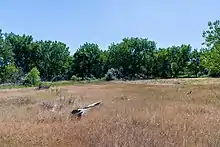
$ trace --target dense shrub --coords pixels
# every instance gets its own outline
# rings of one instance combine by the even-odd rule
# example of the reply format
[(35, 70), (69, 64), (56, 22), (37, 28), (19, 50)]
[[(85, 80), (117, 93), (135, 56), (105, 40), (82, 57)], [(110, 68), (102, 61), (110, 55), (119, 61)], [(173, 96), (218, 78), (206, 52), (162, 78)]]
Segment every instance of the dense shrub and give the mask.
[(30, 86), (39, 84), (40, 80), (40, 73), (36, 67), (32, 68), (32, 69), (26, 76), (24, 80), (24, 85), (29, 85)]
[(91, 75), (90, 78), (90, 80), (96, 80), (95, 76), (93, 75)]
[(79, 78), (75, 75), (74, 74), (71, 78), (72, 81), (79, 81), (81, 79)]
[(5, 75), (0, 77), (2, 77), (1, 81), (3, 81), (7, 83), (15, 83), (18, 79), (19, 75), (19, 71), (14, 64), (11, 64), (7, 65), (3, 71), (2, 70), (2, 74)]
[(119, 70), (112, 68), (110, 68), (105, 75), (105, 80), (109, 81), (112, 80), (120, 79), (122, 76), (121, 72)]

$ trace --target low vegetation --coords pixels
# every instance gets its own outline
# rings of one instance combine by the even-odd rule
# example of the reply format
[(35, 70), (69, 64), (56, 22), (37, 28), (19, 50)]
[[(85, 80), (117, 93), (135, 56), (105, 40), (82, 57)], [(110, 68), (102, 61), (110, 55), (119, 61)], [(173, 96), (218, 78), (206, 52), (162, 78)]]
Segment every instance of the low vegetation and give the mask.
[[(220, 127), (219, 121), (220, 99), (219, 101), (220, 92), (219, 79), (202, 78), (200, 79), (186, 79), (131, 81), (119, 81), (96, 84), (88, 84), (81, 86), (56, 86), (49, 89), (38, 91), (32, 88), (4, 90), (0, 90), (0, 110), (2, 115), (0, 117), (0, 146), (7, 146), (80, 146), (84, 147), (91, 146), (99, 147), (108, 146), (147, 146), (151, 147), (155, 146), (184, 147), (219, 146), (220, 142), (220, 135), (219, 131)], [(103, 101), (101, 105), (93, 109), (79, 121), (69, 113), (74, 109), (83, 107), (99, 100)]]

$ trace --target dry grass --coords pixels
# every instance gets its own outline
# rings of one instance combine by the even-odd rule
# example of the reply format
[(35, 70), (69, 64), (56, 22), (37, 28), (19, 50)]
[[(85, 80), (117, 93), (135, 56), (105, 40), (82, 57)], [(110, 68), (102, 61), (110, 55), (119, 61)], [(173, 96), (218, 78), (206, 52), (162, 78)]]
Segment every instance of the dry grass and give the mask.
[[(117, 83), (111, 83), (103, 85), (64, 86), (42, 91), (38, 91), (31, 89), (24, 89), (0, 90), (0, 146), (46, 146), (57, 147), (55, 146), (99, 147), (110, 146), (108, 147), (124, 146), (139, 147), (143, 146), (156, 147), (215, 147), (219, 146), (220, 142), (220, 86), (217, 82), (213, 82), (204, 84), (184, 84), (180, 81), (179, 83), (167, 85), (159, 84), (154, 85), (135, 83), (137, 84)], [(97, 108), (89, 112), (87, 116), (80, 120), (76, 119), (70, 115), (71, 109), (83, 106), (101, 99), (103, 104)], [(53, 109), (56, 103), (57, 108)]]

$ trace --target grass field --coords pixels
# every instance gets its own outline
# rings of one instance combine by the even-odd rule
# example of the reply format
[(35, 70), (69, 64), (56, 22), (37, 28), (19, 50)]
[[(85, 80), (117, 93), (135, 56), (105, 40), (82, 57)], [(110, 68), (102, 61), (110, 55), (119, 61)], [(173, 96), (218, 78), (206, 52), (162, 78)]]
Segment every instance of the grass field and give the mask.
[[(143, 146), (154, 147), (215, 147), (220, 146), (220, 79), (174, 79), (172, 80), (154, 80), (126, 82), (106, 82), (94, 84), (84, 84), (72, 86), (62, 86), (52, 87), (51, 89), (38, 91), (33, 88), (11, 89), (0, 89), (0, 146), (37, 146), (64, 147), (69, 146), (84, 147), (129, 147), (141, 147)], [(91, 110), (88, 114), (79, 121), (70, 115), (71, 110), (94, 102), (101, 100), (103, 104)], [(55, 103), (59, 106), (55, 111), (51, 111)]]

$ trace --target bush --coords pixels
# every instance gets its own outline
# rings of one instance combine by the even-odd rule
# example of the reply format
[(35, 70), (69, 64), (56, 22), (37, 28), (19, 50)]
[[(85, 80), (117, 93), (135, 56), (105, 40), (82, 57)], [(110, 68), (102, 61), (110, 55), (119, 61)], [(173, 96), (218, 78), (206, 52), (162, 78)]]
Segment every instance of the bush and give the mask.
[(145, 75), (141, 74), (135, 74), (134, 76), (134, 80), (143, 80), (145, 77)]
[(26, 76), (24, 81), (24, 85), (30, 85), (28, 86), (37, 85), (40, 83), (40, 73), (36, 67), (32, 68), (32, 69)]
[(79, 81), (79, 78), (75, 75), (74, 74), (71, 78), (72, 81)]
[(115, 72), (113, 68), (109, 69), (105, 75), (106, 82), (107, 81), (115, 80), (116, 79), (115, 75), (114, 71)]
[(1, 80), (4, 80), (2, 81), (9, 83), (7, 82), (12, 83), (16, 83), (19, 76), (19, 71), (14, 64), (10, 64), (6, 66), (4, 71), (1, 73), (4, 75)]
[(109, 81), (113, 80), (120, 79), (122, 75), (120, 71), (116, 69), (112, 68), (110, 69), (109, 69), (105, 75), (105, 80)]
[(95, 76), (93, 75), (91, 75), (90, 78), (92, 80), (96, 80)]
[(89, 75), (91, 76), (87, 76), (83, 79), (87, 81), (93, 81), (97, 79), (93, 76), (95, 75)]
[(202, 72), (200, 70), (197, 75), (198, 77), (202, 77), (206, 75)]
[(219, 77), (220, 76), (220, 72), (215, 70), (210, 69), (208, 72), (208, 76), (211, 77)]

